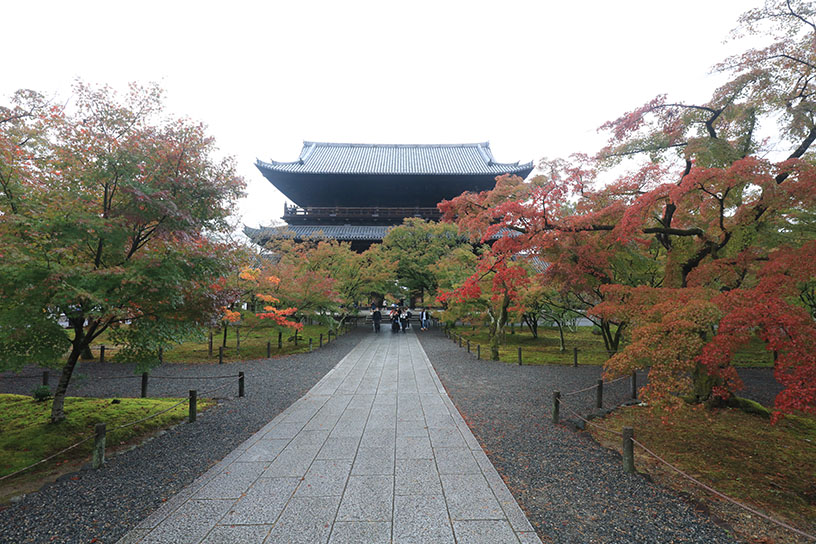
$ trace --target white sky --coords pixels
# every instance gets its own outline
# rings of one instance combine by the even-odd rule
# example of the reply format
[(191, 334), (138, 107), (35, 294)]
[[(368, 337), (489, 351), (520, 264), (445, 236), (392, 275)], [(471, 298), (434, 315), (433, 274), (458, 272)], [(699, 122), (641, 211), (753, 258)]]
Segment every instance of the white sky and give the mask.
[(504, 163), (596, 151), (603, 142), (595, 128), (665, 91), (676, 100), (703, 101), (718, 84), (718, 77), (707, 75), (711, 65), (745, 45), (722, 43), (742, 12), (759, 5), (761, 0), (591, 0), (557, 3), (538, 0), (450, 1), (350, 1), (184, 2), (175, 0), (130, 2), (42, 1), (6, 2), (2, 9), (0, 91), (3, 101), (16, 89), (29, 88), (67, 100), (74, 77), (123, 89), (128, 81), (158, 81), (166, 89), (168, 111), (206, 123), (224, 154), (235, 155), (249, 195), (240, 203), (241, 221), (249, 226), (269, 225), (282, 215), (284, 199), (254, 167), (255, 159), (296, 160), (304, 140), (367, 143), (466, 143), (490, 140), (495, 159)]

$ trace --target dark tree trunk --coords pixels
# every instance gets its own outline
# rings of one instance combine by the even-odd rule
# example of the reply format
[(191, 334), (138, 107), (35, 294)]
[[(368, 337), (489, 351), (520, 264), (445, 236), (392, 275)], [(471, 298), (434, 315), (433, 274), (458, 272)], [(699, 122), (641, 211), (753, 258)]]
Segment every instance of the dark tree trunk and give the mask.
[(51, 412), (51, 423), (57, 423), (63, 421), (66, 417), (64, 411), (64, 402), (67, 390), (72, 374), (83, 348), (87, 348), (87, 344), (84, 346), (75, 346), (73, 347), (66, 363), (63, 367), (59, 382), (54, 395)]
[(564, 334), (562, 321), (558, 320), (554, 320), (558, 327), (559, 332), (560, 346), (560, 352), (564, 352), (566, 351)]

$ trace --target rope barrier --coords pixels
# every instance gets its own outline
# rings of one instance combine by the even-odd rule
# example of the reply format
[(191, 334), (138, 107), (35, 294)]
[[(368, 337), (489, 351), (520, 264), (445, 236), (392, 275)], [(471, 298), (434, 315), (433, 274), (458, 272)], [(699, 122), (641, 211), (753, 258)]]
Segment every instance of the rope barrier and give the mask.
[[(563, 396), (567, 396), (576, 394), (596, 389), (597, 388), (597, 384), (585, 388), (574, 391), (560, 394)], [(623, 376), (613, 380), (602, 382), (605, 386), (616, 382), (625, 379), (629, 379), (631, 376)]]
[[(632, 438), (632, 442), (638, 446), (655, 459), (664, 464), (676, 472), (704, 489), (717, 496), (766, 520), (781, 527), (791, 531), (799, 535), (816, 541), (816, 536), (800, 530), (784, 522), (771, 517), (758, 510), (746, 505), (711, 487), (700, 481), (664, 459), (658, 455), (636, 439)], [(589, 420), (579, 414), (563, 401), (560, 396), (555, 399), (557, 403), (571, 414), (586, 424), (608, 433), (622, 438), (624, 434)], [(596, 385), (584, 389), (565, 394), (563, 395), (573, 394), (593, 389), (598, 386)], [(629, 377), (625, 376), (606, 383), (610, 383)]]
[(758, 516), (779, 526), (787, 529), (807, 538), (816, 541), (816, 536), (802, 531), (786, 523), (771, 517), (751, 507), (746, 505), (703, 483), (667, 461), (636, 440), (632, 438), (632, 442), (637, 445), (653, 457), (686, 478), (715, 495)]
[(52, 455), (23, 468), (4, 476), (0, 477), (0, 481), (2, 481), (18, 474), (56, 457), (94, 438), (95, 436), (91, 435), (76, 443)]
[[(9, 474), (0, 477), (0, 482), (12, 477), (50, 460), (87, 442), (95, 437), (95, 435), (90, 435), (66, 448), (34, 463)], [(110, 432), (132, 426), (156, 417), (172, 410), (183, 404), (188, 403), (190, 399), (184, 399), (167, 408), (138, 420), (119, 425), (111, 429)], [(241, 376), (223, 376), (222, 378), (235, 378), (235, 380), (227, 382), (215, 388), (200, 393), (203, 395), (221, 389), (239, 380)]]
[(560, 405), (573, 415), (587, 424), (598, 428), (602, 430), (620, 437), (622, 437), (622, 433), (595, 423), (581, 416), (573, 410), (559, 398), (558, 401)]

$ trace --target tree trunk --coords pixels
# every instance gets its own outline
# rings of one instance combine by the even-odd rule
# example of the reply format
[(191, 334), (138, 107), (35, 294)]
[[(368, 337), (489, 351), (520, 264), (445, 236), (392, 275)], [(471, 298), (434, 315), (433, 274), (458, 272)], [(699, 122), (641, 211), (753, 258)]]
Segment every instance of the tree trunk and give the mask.
[(54, 395), (51, 412), (51, 423), (57, 423), (67, 419), (64, 410), (64, 402), (67, 389), (69, 383), (76, 364), (83, 349), (87, 348), (87, 344), (73, 347), (66, 363), (63, 368), (57, 388)]
[(559, 332), (560, 346), (560, 352), (564, 352), (566, 351), (564, 334), (562, 321), (558, 320), (554, 320), (558, 327)]
[(90, 347), (90, 344), (88, 344), (83, 347), (79, 357), (83, 360), (93, 360), (94, 356)]
[(713, 396), (713, 388), (723, 382), (720, 379), (708, 374), (703, 366), (696, 362), (692, 375), (692, 383), (691, 402), (697, 404), (704, 403), (711, 408), (716, 407), (722, 404), (722, 399)]

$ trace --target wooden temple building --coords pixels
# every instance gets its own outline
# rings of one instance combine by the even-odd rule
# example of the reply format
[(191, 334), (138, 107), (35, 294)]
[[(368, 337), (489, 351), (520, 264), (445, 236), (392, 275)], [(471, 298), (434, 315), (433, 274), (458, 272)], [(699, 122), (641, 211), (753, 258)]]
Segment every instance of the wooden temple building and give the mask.
[(373, 244), (381, 242), (388, 230), (408, 217), (418, 217), (428, 220), (438, 220), (441, 214), (435, 205), (444, 199), (450, 199), (466, 191), (480, 191), (493, 189), (497, 175), (514, 174), (524, 178), (532, 171), (533, 163), (499, 163), (494, 159), (488, 143), (463, 144), (413, 145), (354, 144), (305, 142), (299, 158), (293, 162), (257, 161), (256, 165), (265, 177), (294, 204), (284, 204), (283, 219), (288, 225), (279, 227), (245, 228), (245, 233), (260, 246), (277, 237), (286, 237), (298, 240), (324, 238), (350, 242), (352, 250), (363, 251)]

